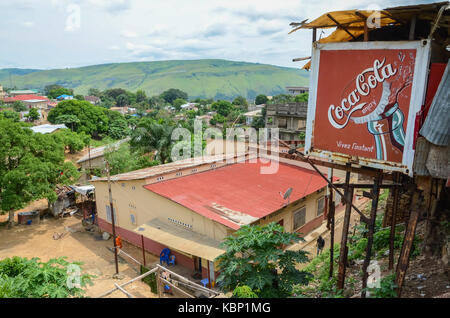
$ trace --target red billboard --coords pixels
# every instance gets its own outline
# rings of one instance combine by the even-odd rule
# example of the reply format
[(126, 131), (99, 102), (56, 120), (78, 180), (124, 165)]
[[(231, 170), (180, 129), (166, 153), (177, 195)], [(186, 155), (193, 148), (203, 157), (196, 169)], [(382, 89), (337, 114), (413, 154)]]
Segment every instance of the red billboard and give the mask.
[(311, 67), (313, 73), (308, 108), (306, 151), (312, 155), (345, 162), (353, 161), (363, 165), (384, 169), (410, 172), (414, 154), (412, 143), (414, 119), (422, 104), (425, 89), (428, 60), (429, 44), (418, 41), (409, 42), (363, 42), (318, 44), (314, 49)]

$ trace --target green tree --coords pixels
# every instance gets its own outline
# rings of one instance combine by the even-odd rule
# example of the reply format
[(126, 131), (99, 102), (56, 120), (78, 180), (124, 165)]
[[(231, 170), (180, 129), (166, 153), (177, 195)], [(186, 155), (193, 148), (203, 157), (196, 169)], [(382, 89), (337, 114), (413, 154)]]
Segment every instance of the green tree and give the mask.
[(256, 96), (255, 100), (255, 104), (257, 105), (266, 104), (268, 100), (267, 96), (262, 94), (261, 94), (257, 96)]
[[(15, 256), (11, 258), (6, 258), (0, 261), (0, 298), (57, 298), (80, 297), (84, 295), (85, 291), (83, 288), (88, 284), (92, 285), (92, 280), (93, 276), (88, 274), (81, 274), (78, 287), (75, 281), (70, 281), (70, 273), (74, 266), (81, 271), (81, 267), (82, 263), (78, 262), (69, 263), (65, 257), (55, 259), (51, 259), (47, 262), (42, 262), (37, 258), (28, 259)], [(68, 285), (69, 280), (73, 285)]]
[(54, 124), (57, 122), (57, 118), (63, 115), (72, 115), (77, 117), (80, 123), (74, 124), (74, 130), (77, 132), (83, 132), (94, 137), (98, 137), (99, 135), (108, 131), (109, 125), (108, 110), (102, 107), (93, 105), (86, 101), (70, 100), (60, 102), (55, 108), (50, 111), (47, 118), (49, 122)]
[(188, 100), (188, 94), (178, 89), (171, 88), (163, 92), (160, 96), (163, 100), (164, 99), (167, 103), (172, 104), (174, 100), (175, 100), (178, 98), (185, 99), (183, 100)]
[(177, 111), (181, 110), (181, 106), (187, 103), (186, 99), (178, 98), (174, 100), (172, 104), (175, 108)]
[(12, 107), (14, 111), (18, 112), (25, 111), (27, 110), (27, 106), (21, 101), (14, 101), (11, 106)]
[(233, 107), (233, 106), (230, 102), (222, 100), (220, 100), (211, 104), (211, 108), (216, 111), (216, 112), (222, 116), (226, 117), (232, 111)]
[(129, 130), (127, 121), (123, 118), (121, 118), (111, 122), (109, 128), (108, 132), (108, 136), (109, 136), (114, 139), (122, 139), (129, 135), (130, 131)]
[(147, 101), (147, 97), (145, 91), (141, 90), (137, 90), (136, 93), (136, 102), (138, 103)]
[(66, 94), (67, 95), (73, 95), (73, 90), (71, 89), (65, 88), (61, 86), (57, 85), (55, 86), (49, 90), (47, 94), (48, 98), (53, 99), (57, 98), (58, 96)]
[(98, 89), (94, 88), (90, 88), (88, 91), (88, 96), (95, 96), (100, 97), (102, 96), (102, 92)]
[(71, 183), (75, 181), (79, 175), (74, 165), (70, 162), (64, 162), (64, 145), (58, 142), (55, 138), (50, 135), (38, 134), (29, 129), (22, 123), (16, 123), (9, 120), (0, 119), (0, 136), (2, 136), (2, 141), (0, 144), (0, 208), (3, 213), (9, 212), (9, 221), (11, 225), (14, 220), (14, 211), (23, 207), (30, 202), (38, 199), (45, 198), (50, 202), (54, 202), (57, 198), (55, 191), (56, 185)]
[(40, 115), (37, 109), (35, 108), (31, 108), (28, 113), (29, 114), (25, 114), (25, 117), (27, 117), (27, 120), (31, 122), (33, 122), (39, 119), (40, 117)]
[(61, 115), (57, 117), (55, 121), (56, 124), (63, 124), (71, 128), (72, 131), (74, 131), (74, 127), (79, 124), (80, 124), (80, 121), (76, 115)]
[(61, 129), (51, 135), (59, 144), (63, 144), (67, 149), (68, 147), (69, 152), (73, 154), (82, 150), (85, 146), (89, 144), (90, 140), (90, 137), (83, 133), (78, 134), (68, 129)]
[(122, 94), (118, 96), (117, 95), (116, 101), (116, 105), (120, 107), (125, 106), (129, 104), (129, 96), (126, 94)]
[(19, 122), (20, 121), (20, 117), (19, 113), (18, 113), (14, 111), (9, 110), (5, 110), (0, 113), (2, 118), (9, 119), (15, 122)]
[(240, 110), (245, 112), (248, 111), (248, 103), (246, 99), (242, 96), (239, 96), (235, 98), (232, 103), (233, 105), (238, 106), (238, 107)]
[(105, 157), (111, 168), (111, 174), (118, 174), (136, 170), (141, 169), (152, 166), (158, 165), (160, 161), (151, 160), (150, 156), (144, 154), (140, 151), (134, 152), (131, 151), (129, 143), (122, 143), (118, 149), (112, 148), (107, 148), (105, 155)]
[(76, 95), (73, 97), (77, 100), (85, 100), (84, 96), (79, 94), (77, 95)]
[(243, 226), (231, 236), (226, 237), (223, 245), (227, 251), (216, 259), (219, 263), (220, 274), (216, 283), (226, 292), (235, 290), (239, 286), (248, 286), (259, 297), (265, 298), (274, 297), (286, 297), (291, 296), (294, 285), (307, 285), (313, 275), (295, 268), (298, 263), (306, 263), (308, 259), (305, 251), (283, 250), (282, 246), (292, 244), (303, 240), (294, 233), (284, 232), (281, 225), (274, 223), (263, 226), (257, 225), (253, 226), (249, 225)]
[(309, 94), (307, 93), (301, 93), (303, 94), (296, 95), (294, 99), (296, 103), (297, 102), (307, 102), (308, 100)]
[(156, 151), (156, 156), (162, 164), (166, 163), (170, 158), (170, 153), (173, 142), (172, 141), (172, 131), (176, 127), (161, 120), (158, 122), (150, 118), (143, 118), (133, 132), (132, 132), (130, 144), (133, 151), (140, 151), (143, 153), (147, 153)]

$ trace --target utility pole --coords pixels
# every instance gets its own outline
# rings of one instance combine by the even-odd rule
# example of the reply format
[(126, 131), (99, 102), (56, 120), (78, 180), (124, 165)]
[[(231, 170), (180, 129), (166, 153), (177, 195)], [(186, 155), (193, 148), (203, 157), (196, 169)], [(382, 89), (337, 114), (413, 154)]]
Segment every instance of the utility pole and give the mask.
[(116, 277), (119, 273), (118, 264), (118, 258), (116, 241), (115, 226), (115, 218), (113, 204), (111, 188), (110, 177), (110, 169), (108, 161), (106, 161), (106, 166), (107, 178), (109, 197), (110, 206), (112, 225), (112, 230), (114, 249), (115, 264), (116, 270)]
[[(90, 180), (92, 175), (91, 164), (90, 148), (90, 143), (89, 141), (88, 148), (89, 164), (89, 178)], [(109, 173), (109, 168), (108, 170), (108, 175)]]

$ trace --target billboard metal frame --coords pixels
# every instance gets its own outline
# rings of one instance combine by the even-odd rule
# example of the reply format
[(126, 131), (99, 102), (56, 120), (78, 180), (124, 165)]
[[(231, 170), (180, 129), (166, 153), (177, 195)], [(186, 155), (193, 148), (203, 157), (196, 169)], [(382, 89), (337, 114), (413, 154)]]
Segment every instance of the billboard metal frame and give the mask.
[[(305, 154), (309, 156), (322, 158), (340, 163), (352, 163), (372, 168), (390, 171), (398, 171), (412, 176), (413, 172), (414, 151), (413, 147), (415, 122), (416, 114), (421, 110), (425, 97), (429, 63), (430, 62), (431, 40), (428, 39), (417, 41), (383, 41), (363, 42), (313, 43), (311, 65), (312, 70), (307, 115), (307, 121), (305, 145)], [(314, 126), (316, 113), (316, 109), (318, 77), (320, 66), (320, 52), (326, 50), (378, 50), (380, 49), (416, 49), (416, 54), (408, 117), (407, 122), (405, 144), (401, 163), (348, 155), (323, 149), (314, 148), (313, 142), (314, 138)]]

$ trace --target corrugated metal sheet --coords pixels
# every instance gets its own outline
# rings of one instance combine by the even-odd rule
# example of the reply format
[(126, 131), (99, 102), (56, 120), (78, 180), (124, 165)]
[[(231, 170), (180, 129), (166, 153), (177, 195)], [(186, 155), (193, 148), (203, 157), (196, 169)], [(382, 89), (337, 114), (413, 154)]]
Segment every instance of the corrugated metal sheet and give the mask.
[(419, 133), (426, 138), (430, 142), (436, 145), (443, 146), (450, 146), (450, 76), (449, 65), (448, 63), (445, 72), (440, 83), (425, 121)]
[(237, 163), (213, 170), (152, 184), (146, 185), (145, 188), (153, 192), (169, 199), (203, 216), (213, 220), (233, 229), (239, 229), (242, 225), (250, 224), (284, 207), (287, 201), (283, 199), (283, 195), (289, 187), (293, 189), (290, 196), (290, 203), (294, 202), (327, 186), (327, 182), (316, 172), (306, 169), (279, 162), (278, 170), (271, 174), (261, 174), (261, 168), (274, 163), (270, 161), (266, 164), (259, 160), (255, 163), (245, 162)]

